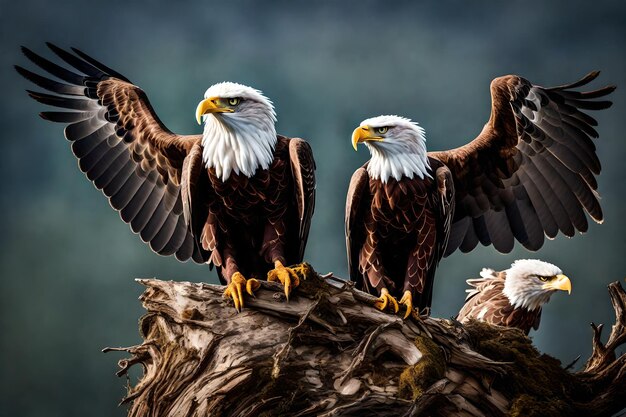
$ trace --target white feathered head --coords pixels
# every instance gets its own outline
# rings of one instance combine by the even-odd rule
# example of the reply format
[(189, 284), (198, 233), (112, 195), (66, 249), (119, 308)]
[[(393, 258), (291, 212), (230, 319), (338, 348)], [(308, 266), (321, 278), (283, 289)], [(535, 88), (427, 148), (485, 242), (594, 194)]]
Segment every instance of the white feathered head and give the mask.
[(251, 177), (259, 169), (267, 169), (272, 161), (274, 148), (277, 140), (275, 126), (277, 118), (272, 102), (258, 90), (240, 84), (229, 82), (223, 82), (212, 86), (207, 90), (202, 101), (198, 105), (196, 111), (196, 118), (199, 124), (204, 119), (205, 124), (202, 143), (203, 147), (203, 158), (207, 168), (214, 168), (216, 175), (225, 182), (233, 172)]
[(352, 144), (356, 151), (358, 143), (364, 143), (370, 151), (372, 157), (368, 165), (368, 172), (370, 176), (385, 183), (391, 178), (399, 180), (404, 176), (411, 178), (416, 176), (422, 179), (426, 177), (432, 178), (426, 150), (426, 142), (424, 129), (410, 119), (393, 115), (384, 115), (364, 120), (354, 131), (352, 137)]
[(568, 277), (564, 275), (561, 269), (550, 263), (533, 259), (522, 259), (514, 262), (509, 269), (505, 271), (506, 275), (504, 289), (504, 293), (514, 307), (522, 307), (530, 310), (534, 310), (540, 307), (547, 302), (552, 294), (558, 290), (568, 291), (571, 294), (571, 283)]

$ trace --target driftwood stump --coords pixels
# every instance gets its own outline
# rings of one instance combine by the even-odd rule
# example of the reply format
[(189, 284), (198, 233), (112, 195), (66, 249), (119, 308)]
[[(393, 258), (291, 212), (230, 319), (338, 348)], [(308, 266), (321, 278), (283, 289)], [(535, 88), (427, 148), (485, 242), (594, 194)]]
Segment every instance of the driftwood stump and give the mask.
[(223, 286), (144, 279), (137, 280), (147, 288), (141, 299), (148, 313), (140, 320), (140, 330), (145, 342), (138, 346), (110, 349), (128, 351), (132, 356), (119, 362), (122, 376), (135, 364), (142, 364), (144, 374), (136, 385), (130, 386), (122, 403), (129, 404), (129, 416), (445, 416), (609, 416), (626, 407), (626, 354), (617, 357), (615, 350), (626, 341), (626, 293), (618, 282), (608, 286), (617, 321), (606, 344), (600, 341), (602, 326), (594, 326), (593, 353), (582, 372), (570, 373), (556, 359), (540, 354), (522, 332), (474, 322), (464, 326), (452, 320), (412, 317), (407, 320), (372, 308), (374, 297), (354, 289), (351, 284), (329, 275), (321, 276), (311, 271), (287, 303), (279, 285), (263, 282), (255, 298), (247, 297), (245, 309), (238, 315), (230, 302), (222, 298)]

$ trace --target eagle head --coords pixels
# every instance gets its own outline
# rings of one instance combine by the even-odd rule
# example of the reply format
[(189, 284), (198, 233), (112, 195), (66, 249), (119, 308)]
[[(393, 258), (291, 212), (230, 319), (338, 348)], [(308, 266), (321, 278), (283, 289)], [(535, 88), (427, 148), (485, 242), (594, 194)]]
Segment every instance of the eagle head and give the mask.
[(503, 293), (508, 297), (511, 304), (516, 308), (520, 307), (525, 308), (531, 311), (537, 309), (547, 302), (552, 294), (558, 290), (562, 290), (571, 293), (571, 283), (568, 277), (563, 274), (560, 268), (550, 263), (532, 259), (522, 259), (514, 262), (509, 269), (505, 271), (506, 275)]
[(204, 94), (204, 98), (196, 107), (196, 119), (200, 125), (204, 118), (203, 147), (203, 159), (208, 169), (213, 168), (217, 176), (226, 182), (232, 172), (241, 173), (249, 177), (253, 176), (257, 169), (267, 169), (274, 158), (273, 154), (277, 139), (275, 125), (277, 118), (272, 102), (258, 90), (240, 84), (229, 82), (222, 82), (209, 87)]
[(432, 178), (426, 148), (426, 142), (424, 129), (410, 119), (393, 115), (384, 115), (364, 120), (352, 133), (352, 145), (356, 151), (358, 143), (364, 143), (368, 148), (372, 156), (368, 166), (369, 175), (386, 183), (392, 177), (399, 181), (403, 176), (410, 178), (417, 176), (422, 179), (426, 177)]

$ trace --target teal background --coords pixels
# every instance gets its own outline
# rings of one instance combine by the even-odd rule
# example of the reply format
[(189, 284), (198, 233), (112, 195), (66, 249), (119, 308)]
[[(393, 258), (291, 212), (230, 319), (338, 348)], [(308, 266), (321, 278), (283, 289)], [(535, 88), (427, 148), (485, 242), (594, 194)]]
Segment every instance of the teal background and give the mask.
[(457, 147), (474, 138), (490, 115), (489, 83), (494, 77), (513, 72), (547, 87), (575, 80), (594, 68), (604, 71), (595, 86), (617, 83), (613, 108), (593, 115), (599, 120), (598, 152), (603, 165), (599, 188), (606, 219), (603, 225), (591, 224), (587, 235), (568, 239), (560, 235), (535, 255), (519, 247), (505, 256), (483, 246), (469, 254), (456, 254), (441, 262), (436, 281), (433, 314), (444, 317), (454, 316), (463, 302), (466, 278), (475, 277), (484, 265), (503, 270), (516, 258), (537, 257), (559, 265), (573, 280), (573, 295), (556, 294), (544, 311), (541, 329), (532, 335), (538, 348), (568, 363), (581, 354), (581, 364), (591, 351), (590, 321), (611, 324), (614, 319), (605, 287), (610, 281), (623, 280), (626, 269), (626, 215), (624, 195), (626, 51), (626, 3), (614, 1), (502, 2), (474, 1), (406, 2), (202, 1), (102, 2), (29, 0), (16, 3), (0, 0), (0, 79), (2, 83), (0, 173), (0, 416), (123, 416), (126, 410), (116, 406), (125, 392), (125, 380), (114, 376), (121, 353), (101, 354), (102, 347), (138, 344), (137, 320), (143, 312), (137, 299), (143, 289), (132, 280), (138, 276), (217, 283), (216, 276), (208, 268), (157, 256), (133, 234), (95, 188), (81, 174), (58, 125), (47, 123), (35, 115), (45, 107), (29, 99), (22, 90), (33, 87), (14, 72), (12, 64), (29, 65), (18, 49), (21, 44), (50, 56), (43, 41), (80, 48), (131, 79), (146, 91), (159, 116), (173, 132), (200, 133), (194, 119), (195, 108), (209, 84), (229, 79), (262, 89), (277, 105), (279, 133), (309, 139), (318, 163), (318, 201), (306, 257), (320, 272), (332, 271), (341, 276), (347, 276), (343, 229), (343, 211), (350, 174), (370, 156), (363, 148), (356, 154), (349, 143), (351, 130), (363, 119), (380, 114), (399, 114), (412, 118), (426, 128), (429, 150)]

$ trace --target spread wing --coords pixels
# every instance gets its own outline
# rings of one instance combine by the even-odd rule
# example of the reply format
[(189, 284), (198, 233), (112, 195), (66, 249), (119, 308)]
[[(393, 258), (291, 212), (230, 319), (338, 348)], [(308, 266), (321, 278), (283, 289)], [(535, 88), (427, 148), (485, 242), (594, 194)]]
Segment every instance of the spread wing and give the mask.
[(583, 232), (588, 228), (586, 213), (597, 223), (603, 220), (597, 189), (596, 175), (600, 173), (600, 164), (592, 139), (599, 136), (594, 127), (598, 123), (582, 111), (606, 109), (613, 103), (606, 100), (594, 100), (610, 94), (616, 87), (609, 86), (592, 91), (581, 92), (574, 89), (592, 81), (600, 73), (592, 72), (576, 83), (550, 88), (537, 86), (520, 77), (512, 75), (498, 78), (491, 83), (492, 107), (490, 119), (476, 139), (461, 148), (428, 154), (446, 163), (454, 176), (456, 195), (456, 209), (446, 256), (460, 247), (463, 252), (471, 251), (479, 242), (485, 245), (493, 244), (499, 252), (511, 252), (515, 239), (531, 250), (538, 250), (542, 245), (545, 237), (554, 238), (559, 230), (567, 236), (573, 236), (576, 230)]
[(26, 48), (21, 48), (26, 57), (48, 74), (42, 76), (16, 65), (16, 70), (27, 79), (54, 94), (27, 91), (32, 98), (44, 104), (62, 109), (42, 112), (41, 118), (66, 124), (65, 133), (82, 172), (108, 197), (110, 204), (151, 249), (162, 255), (175, 255), (181, 262), (192, 258), (197, 262), (205, 262), (209, 255), (196, 245), (184, 215), (181, 197), (181, 178), (190, 174), (183, 172), (184, 161), (191, 149), (202, 140), (200, 136), (179, 136), (169, 131), (156, 116), (144, 92), (121, 75), (76, 49), (71, 53), (48, 43), (51, 50), (72, 68), (64, 68), (38, 55)]
[(346, 245), (347, 251), (349, 272), (351, 280), (356, 282), (359, 287), (364, 284), (367, 285), (367, 280), (364, 280), (359, 272), (359, 252), (365, 241), (365, 220), (364, 211), (368, 209), (371, 203), (371, 197), (369, 193), (369, 177), (366, 167), (364, 166), (355, 171), (351, 179), (347, 195), (346, 205), (345, 222)]
[(294, 181), (296, 202), (299, 221), (299, 243), (298, 262), (302, 261), (308, 237), (312, 217), (314, 212), (315, 200), (315, 189), (316, 185), (315, 178), (315, 163), (310, 145), (304, 140), (298, 138), (294, 138), (289, 141), (289, 152), (292, 174)]

